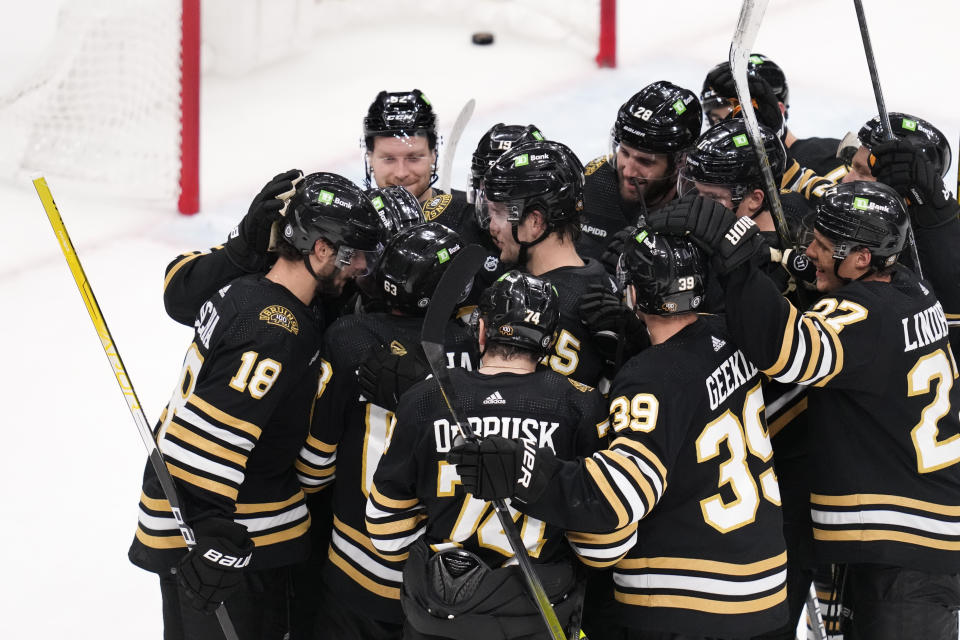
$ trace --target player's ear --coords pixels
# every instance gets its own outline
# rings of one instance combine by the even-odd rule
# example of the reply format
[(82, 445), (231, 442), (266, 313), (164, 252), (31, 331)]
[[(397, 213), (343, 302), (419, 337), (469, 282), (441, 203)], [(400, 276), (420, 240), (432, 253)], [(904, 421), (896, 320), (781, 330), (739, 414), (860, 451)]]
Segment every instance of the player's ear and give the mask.
[(475, 327), (477, 334), (477, 338), (479, 350), (482, 354), (484, 352), (486, 344), (485, 330), (486, 328), (484, 319), (478, 317)]

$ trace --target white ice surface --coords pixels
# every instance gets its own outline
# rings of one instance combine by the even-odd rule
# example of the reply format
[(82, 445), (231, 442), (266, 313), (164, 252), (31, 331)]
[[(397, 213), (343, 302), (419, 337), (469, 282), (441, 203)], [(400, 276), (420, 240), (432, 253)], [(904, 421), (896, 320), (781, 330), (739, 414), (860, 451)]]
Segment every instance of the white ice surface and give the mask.
[[(164, 266), (179, 252), (216, 245), (243, 214), (250, 198), (269, 177), (288, 168), (337, 171), (358, 180), (362, 177), (358, 142), (361, 117), (376, 91), (420, 88), (430, 96), (446, 132), (465, 100), (475, 96), (478, 106), (457, 153), (452, 185), (463, 189), (470, 151), (481, 133), (494, 122), (537, 123), (548, 137), (569, 143), (585, 162), (605, 151), (610, 126), (619, 104), (646, 83), (663, 78), (698, 91), (708, 68), (726, 58), (740, 3), (729, 0), (690, 0), (680, 3), (620, 0), (618, 70), (599, 70), (576, 48), (500, 32), (493, 47), (475, 47), (468, 40), (476, 25), (450, 18), (424, 23), (411, 19), (324, 35), (304, 54), (239, 79), (206, 78), (202, 89), (201, 214), (190, 218), (177, 215), (174, 204), (118, 200), (101, 187), (51, 181), (50, 186), (149, 419), (155, 420), (171, 391), (191, 331), (165, 317), (161, 296)], [(145, 452), (30, 181), (0, 184), (3, 226), (0, 273), (5, 364), (0, 375), (5, 439), (0, 448), (0, 585), (0, 638), (160, 638), (161, 620), (156, 577), (129, 565), (125, 555), (134, 529)], [(842, 137), (876, 112), (852, 3), (838, 0), (773, 1), (755, 47), (783, 66), (791, 88), (790, 125), (797, 135)], [(914, 112), (938, 125), (953, 143), (959, 135), (956, 39), (960, 10), (954, 2), (873, 0), (866, 5), (888, 109)], [(4, 18), (0, 27), (0, 89), (30, 72), (32, 62), (51, 37), (56, 0), (2, 0)]]

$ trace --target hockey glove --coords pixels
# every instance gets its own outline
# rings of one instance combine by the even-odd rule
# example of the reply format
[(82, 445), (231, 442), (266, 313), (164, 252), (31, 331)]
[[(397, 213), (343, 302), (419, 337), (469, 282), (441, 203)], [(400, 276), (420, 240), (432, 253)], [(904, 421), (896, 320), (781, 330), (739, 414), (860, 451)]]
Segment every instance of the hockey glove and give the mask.
[(555, 466), (556, 459), (549, 449), (538, 450), (533, 444), (527, 441), (519, 442), (497, 436), (489, 436), (481, 440), (458, 444), (451, 449), (447, 456), (447, 461), (455, 465), (465, 490), (481, 500), (515, 498), (525, 502), (535, 501), (547, 487), (552, 474), (546, 470)]
[(946, 223), (957, 216), (957, 206), (932, 163), (926, 159), (918, 148), (908, 142), (901, 140), (894, 140), (875, 145), (872, 150), (872, 173), (877, 180), (893, 188), (908, 202), (911, 218), (916, 225), (922, 227), (936, 227)]
[(802, 251), (798, 251), (794, 249), (789, 249), (782, 251), (778, 249), (770, 248), (771, 256), (771, 260), (780, 264), (791, 276), (795, 281), (810, 285), (815, 285), (816, 281), (816, 267)]
[[(778, 136), (782, 135), (785, 123), (779, 104), (779, 100), (768, 82), (761, 77), (753, 74), (747, 74), (748, 89), (757, 114), (757, 118), (759, 123), (773, 130)], [(734, 109), (729, 117), (737, 117), (741, 110), (737, 98), (736, 88), (731, 69), (727, 64), (707, 75), (706, 83), (716, 91), (719, 95), (733, 99)]]
[(238, 226), (230, 235), (225, 247), (231, 260), (239, 267), (250, 272), (263, 270), (266, 266), (272, 227), (282, 216), (288, 200), (294, 195), (296, 185), (303, 177), (301, 170), (291, 170), (276, 176), (264, 186), (251, 203), (247, 213)]
[(759, 250), (765, 247), (755, 223), (749, 217), (737, 217), (733, 211), (712, 200), (692, 195), (671, 202), (649, 215), (647, 219), (648, 226), (655, 231), (677, 235), (689, 235), (707, 254), (712, 255), (715, 267), (720, 274), (728, 273), (749, 260)]
[(624, 247), (625, 240), (632, 235), (636, 230), (632, 227), (628, 227), (619, 231), (614, 234), (611, 241), (601, 256), (600, 261), (607, 272), (612, 276), (616, 276), (617, 266)]
[(223, 518), (212, 518), (202, 521), (193, 528), (198, 543), (179, 562), (177, 571), (179, 584), (190, 605), (201, 612), (211, 613), (241, 585), (243, 570), (250, 562), (254, 546), (244, 526)]
[(358, 368), (358, 380), (363, 396), (369, 401), (390, 411), (396, 410), (400, 395), (416, 383), (425, 379), (431, 371), (420, 346), (415, 346), (410, 349), (394, 340), (389, 346), (375, 349)]

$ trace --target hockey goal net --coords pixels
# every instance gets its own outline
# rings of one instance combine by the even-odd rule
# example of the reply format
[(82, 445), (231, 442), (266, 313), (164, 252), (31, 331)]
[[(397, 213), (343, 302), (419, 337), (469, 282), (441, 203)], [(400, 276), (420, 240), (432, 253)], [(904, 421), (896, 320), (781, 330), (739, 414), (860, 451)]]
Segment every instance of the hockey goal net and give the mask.
[[(49, 48), (21, 79), (0, 91), (0, 137), (5, 141), (0, 160), (0, 178), (21, 179), (38, 170), (54, 178), (110, 187), (111, 194), (178, 204), (180, 212), (195, 213), (199, 205), (199, 120), (201, 0), (60, 0), (57, 22)], [(455, 23), (499, 34), (510, 31), (534, 39), (550, 40), (577, 48), (603, 66), (616, 66), (616, 0), (202, 0), (204, 73), (238, 76), (302, 51), (326, 30), (353, 28), (374, 17), (383, 24), (399, 16), (415, 16), (427, 29)]]

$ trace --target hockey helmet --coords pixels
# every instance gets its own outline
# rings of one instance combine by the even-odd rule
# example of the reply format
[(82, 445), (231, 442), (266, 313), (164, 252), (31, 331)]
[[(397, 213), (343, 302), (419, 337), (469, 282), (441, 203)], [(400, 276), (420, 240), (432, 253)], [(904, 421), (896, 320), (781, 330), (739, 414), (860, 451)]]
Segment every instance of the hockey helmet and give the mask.
[(871, 266), (878, 271), (895, 263), (908, 235), (909, 219), (904, 201), (891, 187), (875, 181), (854, 181), (833, 186), (825, 191), (818, 205), (814, 228), (835, 243), (834, 257), (837, 261), (842, 260), (853, 250), (860, 247), (867, 247), (872, 254)]
[(501, 203), (505, 206), (507, 218), (515, 228), (525, 214), (534, 209), (542, 211), (549, 229), (561, 223), (578, 220), (583, 208), (584, 169), (582, 164), (573, 151), (563, 143), (547, 141), (525, 142), (502, 154), (486, 172), (477, 199), (477, 217), (484, 229), (489, 225), (490, 213), (490, 203)]
[[(896, 138), (904, 140), (917, 147), (921, 152), (934, 166), (941, 176), (945, 177), (950, 168), (952, 160), (952, 152), (948, 141), (941, 131), (925, 120), (905, 113), (891, 112), (889, 118), (893, 134)], [(870, 149), (875, 145), (883, 142), (884, 138), (878, 115), (865, 123), (858, 133), (858, 138), (862, 145)]]
[[(437, 284), (453, 257), (461, 251), (463, 245), (457, 233), (437, 222), (427, 222), (401, 229), (388, 242), (374, 272), (375, 286), (388, 308), (397, 310), (409, 315), (423, 315), (426, 311)], [(464, 293), (463, 298), (470, 292), (468, 288)]]
[[(731, 100), (737, 99), (732, 82), (726, 86), (719, 85), (718, 79), (725, 76), (730, 76), (730, 66), (729, 61), (724, 61), (713, 67), (708, 73), (704, 81), (700, 97), (705, 112), (722, 107), (731, 105)], [(766, 81), (779, 101), (789, 108), (789, 88), (783, 70), (773, 61), (763, 54), (755, 53), (748, 56), (747, 75), (755, 75)]]
[[(714, 125), (701, 135), (695, 146), (687, 155), (678, 180), (678, 192), (681, 196), (692, 191), (696, 182), (729, 187), (735, 209), (751, 189), (763, 188), (763, 177), (759, 160), (750, 140), (745, 120), (736, 118), (722, 121)], [(759, 125), (760, 134), (775, 183), (779, 184), (786, 169), (787, 153), (782, 141), (767, 127)]]
[(436, 117), (430, 102), (420, 90), (416, 89), (411, 91), (390, 93), (382, 90), (370, 105), (363, 121), (364, 144), (369, 152), (373, 149), (373, 138), (379, 136), (395, 136), (404, 137), (418, 135), (426, 135), (430, 150), (436, 149), (437, 140)]
[(627, 240), (617, 267), (617, 274), (622, 288), (626, 291), (628, 285), (633, 285), (636, 292), (632, 307), (650, 315), (670, 316), (698, 310), (703, 304), (706, 284), (706, 269), (704, 260), (698, 247), (689, 240), (683, 237), (655, 233), (645, 228), (636, 229)]
[(467, 192), (467, 201), (473, 203), (476, 199), (476, 192), (480, 187), (481, 180), (489, 167), (505, 152), (509, 150), (514, 146), (524, 142), (540, 141), (545, 139), (537, 127), (532, 124), (525, 126), (499, 123), (492, 126), (481, 138), (472, 156), (469, 184)]
[(503, 344), (519, 347), (541, 355), (546, 353), (553, 344), (559, 320), (559, 299), (557, 291), (549, 282), (519, 271), (511, 270), (504, 274), (483, 292), (476, 313), (485, 322), (485, 335), (487, 342)]
[(621, 106), (611, 132), (613, 150), (621, 143), (648, 153), (672, 154), (684, 151), (694, 143), (701, 130), (703, 116), (700, 103), (694, 92), (662, 80), (646, 86)]
[(384, 242), (401, 230), (426, 221), (419, 201), (403, 186), (395, 185), (382, 188), (373, 188), (365, 190), (380, 218)]

